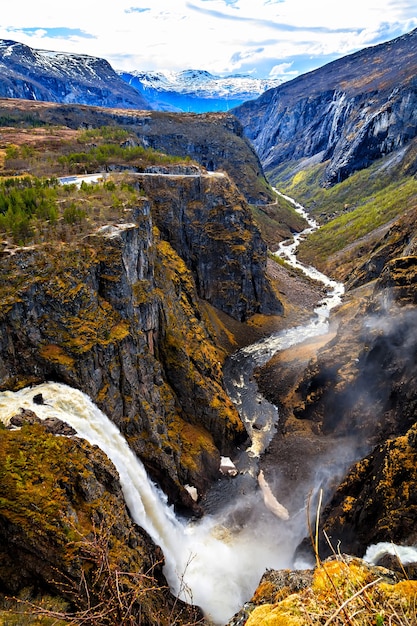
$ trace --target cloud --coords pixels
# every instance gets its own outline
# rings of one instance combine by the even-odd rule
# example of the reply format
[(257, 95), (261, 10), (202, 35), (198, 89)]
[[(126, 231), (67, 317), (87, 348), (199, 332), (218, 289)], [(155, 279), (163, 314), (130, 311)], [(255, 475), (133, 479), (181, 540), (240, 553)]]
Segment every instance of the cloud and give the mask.
[(81, 38), (95, 38), (91, 34), (84, 31), (78, 28), (69, 28), (63, 27), (47, 28), (36, 27), (32, 28), (25, 28), (19, 31), (30, 37), (43, 38), (45, 37), (55, 39), (69, 39), (74, 37)]
[(269, 73), (269, 78), (285, 78), (297, 76), (298, 72), (293, 70), (292, 72), (287, 71), (292, 67), (293, 63), (291, 62), (286, 62), (280, 64), (274, 65), (271, 69)]
[(170, 0), (118, 0), (103, 7), (102, 0), (71, 0), (71, 10), (63, 13), (59, 2), (51, 0), (14, 0), (3, 5), (0, 37), (20, 41), (30, 46), (77, 53), (84, 53), (105, 58), (117, 69), (164, 70), (205, 69), (215, 74), (250, 73), (265, 78), (285, 63), (292, 63), (289, 77), (295, 72), (309, 71), (331, 60), (373, 44), (388, 40), (407, 32), (417, 25), (414, 0), (350, 0), (349, 4), (332, 3), (328, 0), (316, 0), (310, 3), (305, 0)]
[(131, 7), (130, 8), (125, 10), (125, 11), (127, 14), (132, 13), (143, 13), (152, 10), (149, 8)]

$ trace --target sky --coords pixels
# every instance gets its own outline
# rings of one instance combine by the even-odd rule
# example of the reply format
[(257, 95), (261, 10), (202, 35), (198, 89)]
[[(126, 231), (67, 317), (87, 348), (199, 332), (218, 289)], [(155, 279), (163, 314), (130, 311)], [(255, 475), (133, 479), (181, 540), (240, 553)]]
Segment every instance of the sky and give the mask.
[(178, 71), (189, 69), (206, 70), (216, 75), (247, 74), (257, 78), (277, 78), (285, 81), (363, 48), (395, 38), (417, 27), (417, 0), (279, 0), (115, 0), (109, 2), (105, 0), (13, 0), (2, 3), (0, 18), (0, 38), (17, 41), (39, 49), (86, 54), (107, 59), (115, 70)]

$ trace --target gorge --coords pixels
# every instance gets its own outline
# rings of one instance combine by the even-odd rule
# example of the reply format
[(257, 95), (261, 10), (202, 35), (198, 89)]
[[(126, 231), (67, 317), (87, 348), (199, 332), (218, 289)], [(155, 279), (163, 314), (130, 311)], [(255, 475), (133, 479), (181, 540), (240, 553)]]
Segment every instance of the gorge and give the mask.
[[(400, 608), (411, 624), (415, 620), (416, 575), (413, 563), (400, 566), (392, 559), (375, 568), (361, 559), (372, 543), (414, 547), (417, 541), (416, 490), (417, 471), (416, 400), (416, 209), (415, 31), (393, 42), (352, 56), (270, 91), (232, 113), (195, 115), (1, 99), (0, 194), (0, 401), (12, 428), (0, 428), (0, 618), (8, 619), (8, 609), (49, 626), (50, 622), (144, 626), (211, 623), (232, 625), (328, 623), (364, 616), (361, 624), (388, 623)], [(236, 477), (218, 472), (227, 456), (235, 463)], [(83, 427), (98, 422), (106, 444)], [(364, 59), (370, 71), (362, 82)], [(366, 587), (366, 611), (360, 603)], [(268, 180), (283, 192), (277, 196)], [(300, 274), (299, 259), (308, 275)]]
[[(252, 444), (235, 462), (243, 479), (230, 479), (217, 489), (217, 497), (228, 502), (201, 520), (190, 522), (175, 515), (173, 508), (167, 505), (166, 496), (150, 481), (142, 464), (132, 451), (116, 426), (82, 392), (61, 383), (46, 383), (21, 389), (15, 393), (8, 391), (0, 392), (0, 419), (7, 427), (12, 417), (26, 411), (34, 411), (42, 419), (58, 419), (74, 428), (78, 436), (99, 447), (114, 464), (118, 473), (126, 503), (134, 521), (142, 527), (163, 551), (165, 561), (164, 572), (173, 593), (185, 601), (196, 604), (203, 609), (206, 617), (220, 626), (226, 623), (252, 595), (264, 571), (271, 568), (278, 569), (293, 567), (295, 549), (306, 533), (306, 513), (303, 508), (290, 518), (286, 509), (276, 501), (264, 510), (261, 496), (256, 487), (257, 465), (257, 461), (273, 434), (278, 416), (275, 410), (272, 422), (268, 421), (258, 392), (252, 388), (255, 398), (251, 397), (251, 386), (240, 381), (252, 378), (254, 365), (248, 372), (247, 358), (259, 366), (277, 351), (327, 331), (329, 310), (338, 303), (343, 287), (321, 275), (321, 279), (330, 289), (329, 296), (320, 302), (315, 316), (309, 325), (273, 335), (240, 351), (246, 356), (243, 360), (237, 355), (229, 359), (235, 366), (226, 375), (235, 379), (235, 394), (229, 383), (230, 395), (239, 408)], [(287, 242), (281, 246), (282, 253), (296, 266), (295, 248), (301, 237), (297, 236), (294, 244)], [(261, 470), (259, 479), (263, 497), (274, 498)], [(308, 492), (315, 485), (309, 485), (302, 498), (307, 499)], [(245, 525), (237, 521), (243, 514), (246, 518)], [(240, 484), (245, 484), (244, 496), (240, 491)], [(238, 400), (236, 393), (240, 388), (242, 396)], [(308, 231), (318, 225), (311, 222)], [(231, 480), (236, 483), (235, 489), (230, 485)], [(273, 511), (274, 516), (267, 512), (268, 508)]]

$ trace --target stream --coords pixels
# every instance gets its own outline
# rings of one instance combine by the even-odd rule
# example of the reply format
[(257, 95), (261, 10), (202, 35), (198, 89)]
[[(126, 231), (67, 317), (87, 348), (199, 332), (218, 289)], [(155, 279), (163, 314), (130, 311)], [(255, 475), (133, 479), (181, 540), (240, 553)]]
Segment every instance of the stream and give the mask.
[[(279, 417), (277, 408), (260, 395), (253, 377), (254, 369), (265, 363), (278, 351), (302, 342), (307, 338), (327, 332), (330, 310), (341, 301), (344, 286), (331, 280), (313, 268), (304, 267), (296, 260), (296, 251), (301, 239), (319, 226), (294, 202), (295, 209), (308, 220), (309, 227), (291, 240), (281, 243), (277, 254), (325, 285), (329, 291), (314, 311), (314, 315), (308, 324), (278, 332), (237, 352), (226, 363), (224, 374), (227, 390), (237, 407), (251, 439), (250, 448), (239, 451), (234, 461), (239, 472), (235, 478), (220, 478), (205, 503), (206, 514), (203, 519), (191, 522), (176, 515), (165, 496), (149, 478), (141, 462), (132, 452), (118, 429), (84, 393), (59, 383), (48, 383), (14, 392), (7, 391), (0, 393), (0, 419), (7, 424), (11, 416), (19, 412), (21, 407), (34, 410), (42, 420), (53, 415), (69, 423), (79, 435), (103, 450), (114, 464), (119, 474), (126, 503), (135, 522), (146, 530), (163, 551), (165, 559), (164, 573), (173, 592), (184, 600), (201, 606), (206, 615), (218, 626), (225, 625), (252, 595), (266, 569), (293, 568), (295, 549), (306, 533), (305, 508), (290, 516), (280, 513), (277, 500), (272, 508), (266, 505), (265, 494), (269, 488), (267, 483), (258, 481), (258, 459), (273, 437)], [(46, 404), (34, 406), (33, 399), (41, 392)]]

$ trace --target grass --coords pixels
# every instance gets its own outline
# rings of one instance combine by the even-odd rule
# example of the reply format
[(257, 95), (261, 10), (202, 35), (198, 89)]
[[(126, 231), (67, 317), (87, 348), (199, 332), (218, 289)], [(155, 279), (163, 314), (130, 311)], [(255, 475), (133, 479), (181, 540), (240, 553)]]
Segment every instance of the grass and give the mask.
[(417, 153), (417, 142), (413, 142), (409, 147), (402, 160), (390, 165), (390, 156), (379, 160), (366, 169), (354, 173), (344, 181), (329, 188), (324, 188), (321, 184), (327, 163), (316, 164), (306, 169), (297, 169), (297, 164), (293, 163), (269, 173), (271, 178), (280, 190), (293, 197), (305, 206), (309, 212), (323, 225), (320, 229), (308, 237), (307, 241), (300, 243), (299, 256), (302, 261), (322, 267), (328, 258), (361, 238), (366, 236), (379, 227), (386, 224), (417, 204), (417, 181), (414, 175), (414, 164)]
[(376, 229), (396, 218), (417, 204), (417, 181), (411, 177), (397, 183), (393, 183), (373, 195), (362, 200), (360, 206), (339, 216), (323, 225), (319, 230), (311, 234), (308, 239), (300, 245), (300, 256), (303, 261), (310, 263), (315, 262), (322, 263), (331, 255), (342, 250), (348, 245), (369, 234)]

